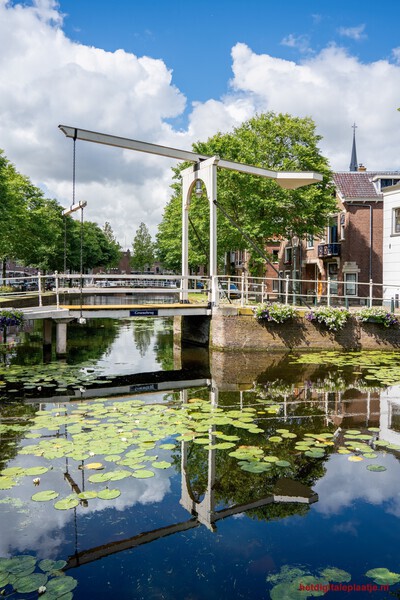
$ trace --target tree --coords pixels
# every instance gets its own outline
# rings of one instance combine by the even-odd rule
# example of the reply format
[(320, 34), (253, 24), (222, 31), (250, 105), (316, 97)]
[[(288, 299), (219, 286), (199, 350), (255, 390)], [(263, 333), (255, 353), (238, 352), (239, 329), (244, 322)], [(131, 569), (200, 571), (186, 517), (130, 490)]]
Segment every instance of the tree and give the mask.
[(137, 230), (133, 241), (132, 248), (133, 252), (132, 253), (131, 264), (133, 268), (143, 272), (146, 267), (150, 267), (155, 261), (154, 243), (146, 225), (142, 221)]
[[(218, 202), (259, 247), (263, 247), (269, 238), (279, 235), (286, 237), (296, 235), (301, 238), (307, 234), (318, 235), (325, 226), (329, 214), (337, 208), (330, 183), (331, 175), (327, 159), (322, 156), (318, 147), (321, 137), (315, 133), (315, 126), (311, 118), (299, 118), (271, 112), (259, 115), (245, 122), (230, 133), (219, 133), (206, 141), (193, 144), (194, 151), (211, 156), (218, 155), (222, 158), (278, 171), (310, 171), (323, 173), (323, 182), (291, 191), (282, 189), (272, 180), (221, 169), (218, 172)], [(181, 196), (180, 171), (189, 165), (183, 164), (175, 170), (172, 196), (165, 210), (157, 235), (157, 250), (159, 258), (167, 268), (179, 269), (180, 257), (175, 247), (178, 243), (178, 232), (181, 228)], [(201, 235), (190, 234), (189, 245), (189, 266), (203, 264), (207, 259), (204, 248), (209, 246), (208, 233), (209, 208), (205, 193), (200, 200), (192, 199), (190, 215), (195, 228)], [(256, 255), (236, 228), (219, 211), (218, 216), (218, 248), (220, 265), (224, 253), (234, 249), (250, 250), (254, 263), (263, 264), (264, 260)]]
[(106, 221), (103, 227), (103, 232), (105, 236), (110, 243), (118, 244), (118, 242), (116, 240), (114, 233), (110, 224), (108, 221)]

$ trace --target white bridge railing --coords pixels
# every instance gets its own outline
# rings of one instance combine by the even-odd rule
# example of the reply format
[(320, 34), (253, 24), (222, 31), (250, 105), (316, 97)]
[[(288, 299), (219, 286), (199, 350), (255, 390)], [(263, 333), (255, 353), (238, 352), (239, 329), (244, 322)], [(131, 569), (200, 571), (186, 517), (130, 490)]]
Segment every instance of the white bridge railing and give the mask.
[[(70, 274), (56, 273), (47, 276), (39, 272), (36, 275), (0, 278), (0, 299), (32, 298), (32, 306), (42, 306), (44, 295), (55, 294), (55, 302), (58, 307), (68, 294), (80, 294), (96, 296), (114, 294), (157, 294), (172, 295), (175, 302), (179, 299), (182, 301), (211, 302), (211, 281), (209, 277), (193, 276), (185, 278), (179, 275), (134, 274), (130, 275), (110, 274)], [(225, 303), (234, 303), (242, 306), (260, 303), (277, 301), (282, 303), (309, 306), (322, 304), (334, 306), (363, 306), (382, 305), (392, 310), (399, 309), (400, 285), (384, 285), (372, 281), (364, 282), (357, 281), (315, 280), (293, 279), (289, 277), (271, 278), (251, 277), (244, 274), (240, 276), (217, 276), (215, 283), (218, 291), (216, 304)]]

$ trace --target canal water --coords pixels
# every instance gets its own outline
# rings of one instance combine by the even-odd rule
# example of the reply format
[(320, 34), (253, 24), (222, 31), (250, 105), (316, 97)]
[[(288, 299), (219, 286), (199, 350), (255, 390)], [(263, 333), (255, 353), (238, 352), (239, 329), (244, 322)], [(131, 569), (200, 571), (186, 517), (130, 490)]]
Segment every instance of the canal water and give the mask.
[(85, 599), (249, 600), (307, 598), (318, 596), (337, 598), (400, 598), (399, 536), (400, 532), (400, 374), (398, 354), (377, 352), (270, 355), (213, 355), (209, 363), (194, 348), (181, 354), (173, 344), (172, 321), (166, 319), (121, 321), (94, 321), (69, 327), (68, 359), (58, 362), (42, 350), (39, 331), (25, 332), (17, 343), (0, 348), (0, 592), (8, 598)]

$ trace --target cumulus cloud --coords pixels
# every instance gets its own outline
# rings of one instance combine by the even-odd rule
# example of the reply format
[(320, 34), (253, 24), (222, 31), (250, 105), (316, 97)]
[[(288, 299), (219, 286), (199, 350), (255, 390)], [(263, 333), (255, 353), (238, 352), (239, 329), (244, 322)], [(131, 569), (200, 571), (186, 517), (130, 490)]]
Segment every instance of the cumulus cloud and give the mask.
[[(175, 147), (190, 148), (194, 141), (203, 140), (219, 131), (227, 131), (257, 113), (270, 110), (313, 118), (322, 137), (321, 149), (328, 157), (334, 170), (348, 169), (352, 136), (351, 124), (357, 123), (357, 147), (360, 160), (370, 169), (398, 169), (397, 134), (400, 78), (399, 49), (394, 48), (391, 62), (387, 59), (365, 64), (341, 47), (331, 45), (316, 53), (302, 53), (302, 61), (296, 62), (265, 54), (256, 54), (247, 44), (237, 43), (232, 49), (232, 76), (228, 93), (221, 98), (211, 98), (203, 102), (193, 102), (185, 114), (187, 100), (173, 82), (171, 66), (160, 59), (135, 55), (121, 49), (111, 52), (73, 42), (63, 32), (63, 17), (54, 0), (37, 0), (30, 6), (0, 1), (0, 145), (19, 171), (26, 175), (66, 206), (71, 204), (72, 142), (56, 129), (59, 123)], [(83, 142), (77, 142), (77, 199), (87, 200), (86, 218), (97, 221), (100, 225), (109, 220), (120, 242), (130, 244), (140, 222), (144, 220), (154, 234), (170, 192), (172, 160)], [(288, 34), (284, 43), (298, 50), (306, 46), (307, 38)], [(174, 118), (180, 119), (187, 114), (187, 127), (183, 130), (173, 128)], [(361, 25), (341, 34), (363, 37), (365, 27)]]

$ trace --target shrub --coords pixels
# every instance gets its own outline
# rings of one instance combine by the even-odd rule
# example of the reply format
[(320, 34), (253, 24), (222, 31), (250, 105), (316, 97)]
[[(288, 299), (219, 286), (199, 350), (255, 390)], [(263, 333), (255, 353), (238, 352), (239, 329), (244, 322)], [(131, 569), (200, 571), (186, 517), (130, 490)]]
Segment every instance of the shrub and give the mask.
[(0, 311), (0, 328), (4, 329), (5, 327), (14, 325), (18, 326), (22, 324), (24, 318), (22, 312), (14, 309), (5, 309)]
[(350, 315), (349, 311), (344, 308), (335, 308), (326, 306), (322, 306), (313, 309), (304, 316), (310, 321), (315, 321), (324, 326), (330, 331), (334, 332), (342, 329)]
[(356, 318), (361, 322), (366, 322), (371, 321), (375, 322), (380, 323), (385, 327), (392, 327), (398, 325), (399, 321), (397, 317), (392, 313), (388, 311), (382, 307), (372, 307), (360, 309), (356, 314)]
[(283, 323), (288, 320), (295, 317), (298, 313), (297, 310), (290, 305), (287, 305), (279, 303), (267, 303), (259, 305), (253, 309), (254, 313), (254, 317), (260, 322), (268, 322)]

